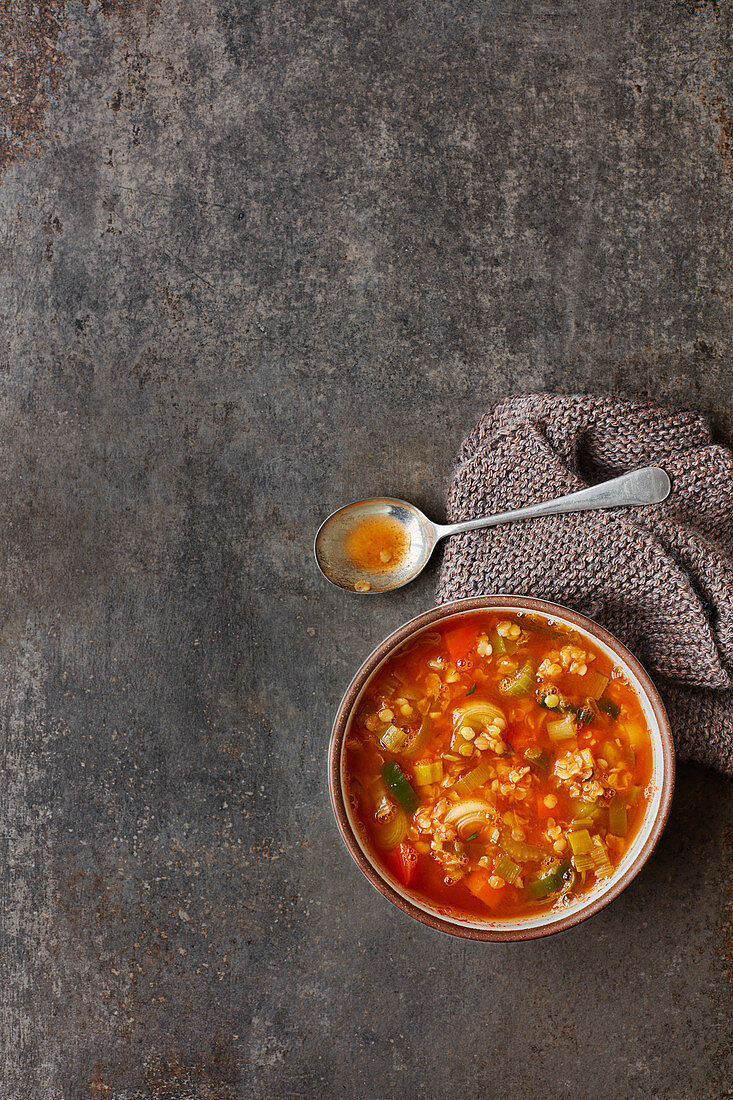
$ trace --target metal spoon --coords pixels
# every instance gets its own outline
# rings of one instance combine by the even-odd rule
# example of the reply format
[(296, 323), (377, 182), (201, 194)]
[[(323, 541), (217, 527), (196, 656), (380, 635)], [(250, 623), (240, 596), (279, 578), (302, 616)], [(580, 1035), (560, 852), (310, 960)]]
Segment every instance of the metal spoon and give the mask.
[[(403, 500), (392, 498), (374, 498), (356, 502), (338, 509), (323, 522), (315, 537), (314, 550), (317, 563), (326, 578), (337, 586), (362, 594), (371, 594), (393, 590), (410, 582), (424, 569), (438, 541), (454, 534), (493, 526), (517, 520), (569, 512), (660, 503), (668, 497), (671, 487), (669, 477), (662, 468), (647, 467), (562, 497), (496, 515), (448, 525), (435, 524), (413, 505)], [(359, 561), (349, 549), (359, 531), (373, 530), (372, 542), (378, 547), (380, 537), (389, 550), (382, 550), (390, 556), (385, 560), (376, 555), (376, 562)]]

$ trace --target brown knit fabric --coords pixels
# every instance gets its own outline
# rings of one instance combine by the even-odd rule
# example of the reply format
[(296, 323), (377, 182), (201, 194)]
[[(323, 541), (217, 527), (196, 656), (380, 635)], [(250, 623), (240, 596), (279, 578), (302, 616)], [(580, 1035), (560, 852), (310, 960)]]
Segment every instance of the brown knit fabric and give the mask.
[(663, 505), (552, 516), (455, 536), (448, 541), (437, 593), (437, 602), (486, 593), (512, 593), (546, 598), (576, 609), (605, 625), (635, 653), (655, 680), (668, 710), (680, 759), (696, 760), (733, 777), (733, 453), (713, 443), (709, 423), (698, 413), (665, 409), (651, 404), (599, 397), (532, 394), (509, 398), (491, 407), (462, 445), (447, 497), (447, 514), (451, 522), (508, 510), (570, 492), (645, 465), (662, 465), (672, 480), (672, 494)]

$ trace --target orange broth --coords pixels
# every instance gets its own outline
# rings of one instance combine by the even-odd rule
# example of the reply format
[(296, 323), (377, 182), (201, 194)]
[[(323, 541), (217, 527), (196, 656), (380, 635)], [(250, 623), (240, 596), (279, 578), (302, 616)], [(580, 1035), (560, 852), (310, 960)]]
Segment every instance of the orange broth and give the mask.
[(349, 531), (345, 540), (344, 549), (347, 556), (353, 564), (365, 571), (380, 574), (394, 571), (402, 564), (410, 548), (410, 538), (408, 533), (400, 522), (391, 516), (376, 515), (364, 518)]
[(612, 875), (637, 832), (651, 794), (652, 747), (640, 700), (622, 672), (602, 651), (567, 625), (524, 613), (480, 612), (424, 632), (408, 643), (382, 667), (361, 702), (346, 745), (347, 788), (356, 819), (378, 861), (390, 875), (442, 913), (470, 919), (520, 917), (563, 908)]

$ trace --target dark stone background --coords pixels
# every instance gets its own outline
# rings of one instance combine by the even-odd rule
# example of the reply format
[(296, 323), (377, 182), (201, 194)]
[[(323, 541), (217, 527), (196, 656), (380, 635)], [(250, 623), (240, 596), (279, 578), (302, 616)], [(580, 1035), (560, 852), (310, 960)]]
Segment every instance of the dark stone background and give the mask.
[(311, 562), (311, 538), (322, 516), (345, 500), (387, 491), (414, 500), (438, 518), (455, 448), (490, 399), (525, 388), (641, 394), (710, 411), (720, 440), (730, 440), (733, 152), (730, 4), (668, 0), (470, 0), (368, 3), (364, 0), (56, 0), (11, 0), (0, 15), (1, 203), (0, 448), (0, 723), (3, 767), (0, 788), (0, 1094), (8, 1100), (219, 1100), (300, 1097), (716, 1098), (730, 1095), (729, 936), (731, 787), (712, 773), (681, 767), (671, 823), (649, 867), (611, 908), (569, 934), (525, 945), (476, 945), (435, 934), (397, 913), (360, 876), (339, 840), (327, 800), (325, 759), (332, 713), (354, 669), (382, 635), (431, 603), (437, 568), (394, 597), (356, 600), (325, 585)]

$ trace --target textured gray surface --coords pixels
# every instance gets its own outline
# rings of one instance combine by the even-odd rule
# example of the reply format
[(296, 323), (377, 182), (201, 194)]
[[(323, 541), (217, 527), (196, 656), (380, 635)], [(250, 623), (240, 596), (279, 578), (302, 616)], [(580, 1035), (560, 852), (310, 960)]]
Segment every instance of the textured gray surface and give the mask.
[(0, 20), (0, 91), (11, 88), (0, 184), (0, 517), (2, 521), (0, 680), (3, 780), (0, 786), (0, 1093), (9, 1100), (229, 1100), (292, 1097), (724, 1097), (731, 1083), (726, 907), (730, 862), (731, 787), (711, 773), (682, 769), (670, 827), (646, 871), (609, 910), (561, 938), (520, 946), (455, 943), (406, 920), (363, 881), (339, 842), (326, 797), (325, 754), (332, 712), (354, 668), (385, 632), (431, 603), (437, 567), (394, 597), (359, 602), (325, 586), (311, 564), (310, 538), (322, 515), (343, 501), (382, 491), (408, 496), (437, 517), (456, 445), (492, 397), (530, 388), (653, 395), (711, 412), (720, 438), (730, 439), (733, 161), (730, 6), (724, 3), (624, 2), (383, 3), (219, 0), (89, 0), (88, 4), (14, 1)]

